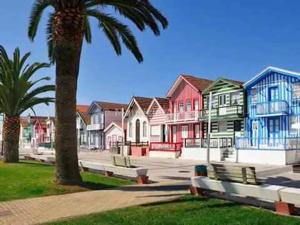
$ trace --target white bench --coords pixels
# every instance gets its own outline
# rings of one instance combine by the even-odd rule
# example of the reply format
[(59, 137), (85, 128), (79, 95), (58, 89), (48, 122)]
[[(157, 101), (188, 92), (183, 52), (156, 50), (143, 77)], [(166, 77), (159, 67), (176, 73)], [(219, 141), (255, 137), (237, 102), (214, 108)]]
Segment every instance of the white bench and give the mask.
[(111, 176), (115, 174), (123, 176), (130, 177), (137, 179), (137, 183), (140, 184), (144, 184), (148, 183), (148, 179), (147, 172), (148, 174), (148, 169), (142, 168), (133, 168), (121, 167), (108, 164), (106, 164), (95, 162), (80, 160), (79, 161), (79, 166), (84, 170), (91, 170), (100, 171), (104, 172), (106, 176)]
[(49, 164), (55, 164), (55, 156), (38, 155), (32, 154), (28, 154), (30, 155), (26, 155), (25, 158), (24, 156), (25, 160), (33, 160)]
[(204, 195), (203, 191), (206, 190), (225, 193), (230, 195), (234, 195), (242, 197), (250, 197), (255, 198), (259, 200), (267, 201), (275, 204), (275, 208), (277, 213), (287, 215), (291, 215), (294, 211), (294, 205), (300, 205), (300, 190), (295, 188), (288, 188), (283, 186), (273, 185), (263, 184), (265, 185), (255, 185), (239, 183), (209, 179), (208, 177), (200, 177), (192, 177), (191, 180), (192, 185), (191, 190), (192, 194), (199, 195)]

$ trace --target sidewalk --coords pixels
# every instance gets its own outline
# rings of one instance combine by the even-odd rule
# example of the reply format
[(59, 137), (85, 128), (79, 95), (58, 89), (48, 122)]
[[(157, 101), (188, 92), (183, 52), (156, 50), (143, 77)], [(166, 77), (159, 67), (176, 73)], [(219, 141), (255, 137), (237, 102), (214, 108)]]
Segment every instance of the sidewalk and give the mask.
[(143, 186), (128, 186), (117, 189), (109, 190), (104, 190), (84, 192), (69, 194), (19, 200), (0, 203), (0, 225), (24, 225), (44, 223), (65, 218), (78, 216), (107, 211), (110, 210), (156, 202), (172, 200), (188, 193), (188, 187), (179, 183), (171, 183), (167, 184), (159, 184)]

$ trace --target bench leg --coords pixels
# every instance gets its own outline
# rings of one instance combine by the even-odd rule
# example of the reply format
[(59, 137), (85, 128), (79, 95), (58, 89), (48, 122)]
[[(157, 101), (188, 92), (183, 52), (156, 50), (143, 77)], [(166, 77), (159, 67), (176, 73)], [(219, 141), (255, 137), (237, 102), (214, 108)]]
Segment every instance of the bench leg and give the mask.
[(113, 176), (113, 172), (109, 171), (105, 171), (105, 176), (109, 177)]
[(275, 202), (275, 205), (276, 213), (282, 215), (290, 215), (294, 213), (295, 207), (293, 204), (291, 204), (283, 202)]
[(149, 177), (147, 176), (138, 176), (137, 179), (137, 183), (140, 184), (148, 184), (149, 182)]
[(203, 189), (193, 186), (190, 186), (190, 191), (191, 195), (196, 196), (200, 196), (204, 197), (205, 195), (203, 191)]

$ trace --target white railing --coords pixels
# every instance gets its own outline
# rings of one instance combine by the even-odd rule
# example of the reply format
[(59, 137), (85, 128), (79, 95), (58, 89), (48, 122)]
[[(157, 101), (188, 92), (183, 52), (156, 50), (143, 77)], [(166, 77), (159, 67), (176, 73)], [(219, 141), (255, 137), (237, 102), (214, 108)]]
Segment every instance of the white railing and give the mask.
[(88, 131), (99, 130), (103, 129), (104, 128), (104, 124), (90, 124), (92, 125), (88, 125), (87, 128)]
[(280, 113), (288, 113), (289, 109), (288, 103), (286, 101), (276, 100), (276, 101), (260, 103), (257, 103), (256, 108), (256, 114), (259, 115), (275, 114)]
[(190, 111), (186, 112), (181, 112), (177, 113), (167, 114), (167, 122), (176, 122), (193, 121), (198, 121), (201, 112), (199, 111)]

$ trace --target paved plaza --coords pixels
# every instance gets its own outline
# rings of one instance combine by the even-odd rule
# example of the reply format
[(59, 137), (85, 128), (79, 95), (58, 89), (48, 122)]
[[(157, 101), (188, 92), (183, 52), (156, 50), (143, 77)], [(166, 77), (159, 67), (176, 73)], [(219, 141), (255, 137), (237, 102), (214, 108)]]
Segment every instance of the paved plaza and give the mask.
[[(173, 200), (183, 195), (188, 193), (189, 180), (193, 173), (195, 165), (204, 164), (206, 162), (199, 161), (175, 159), (165, 159), (142, 157), (137, 158), (131, 157), (131, 163), (136, 166), (147, 168), (149, 177), (154, 183), (150, 185), (133, 185), (115, 189), (92, 191), (61, 195), (35, 198), (2, 202), (0, 204), (0, 224), (25, 225), (35, 224), (58, 220), (66, 218), (101, 212), (121, 208), (157, 202)], [(256, 167), (258, 177), (265, 180), (268, 183), (287, 186), (300, 187), (300, 175), (292, 173), (290, 166), (251, 165)], [(88, 161), (111, 164), (111, 156), (108, 151), (98, 152), (81, 151), (79, 154), (79, 159)]]
[(157, 202), (173, 200), (183, 195), (188, 193), (186, 185), (171, 183), (163, 185), (131, 186), (127, 186), (120, 189), (92, 191), (69, 194), (35, 198), (5, 202), (0, 202), (0, 225), (27, 225), (43, 223), (71, 217), (106, 211), (121, 208), (152, 203)]
[[(148, 173), (150, 180), (162, 183), (166, 182), (179, 181), (184, 181), (189, 182), (190, 177), (194, 175), (194, 166), (201, 164), (206, 164), (206, 162), (194, 160), (172, 159), (153, 158), (145, 157), (131, 157), (131, 163), (136, 166), (143, 167), (148, 169)], [(255, 165), (251, 164), (238, 164), (241, 165), (255, 166), (257, 173), (258, 177), (272, 183), (284, 181), (282, 182), (286, 185), (292, 183), (298, 185), (298, 180), (300, 180), (300, 175), (291, 173), (291, 166), (283, 166), (263, 165), (259, 164)], [(93, 152), (89, 151), (81, 151), (79, 154), (79, 159), (84, 160), (108, 164), (111, 164), (111, 154), (107, 151), (97, 151)], [(237, 164), (235, 163), (227, 163), (228, 164)]]

